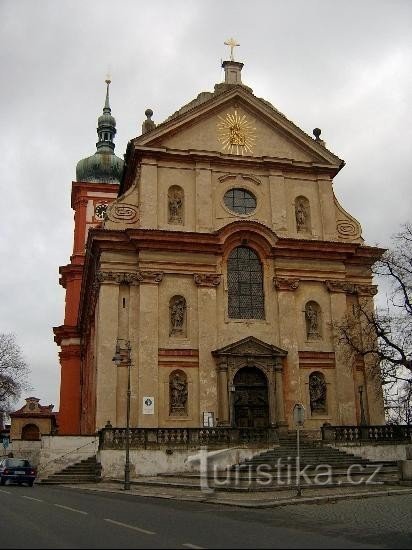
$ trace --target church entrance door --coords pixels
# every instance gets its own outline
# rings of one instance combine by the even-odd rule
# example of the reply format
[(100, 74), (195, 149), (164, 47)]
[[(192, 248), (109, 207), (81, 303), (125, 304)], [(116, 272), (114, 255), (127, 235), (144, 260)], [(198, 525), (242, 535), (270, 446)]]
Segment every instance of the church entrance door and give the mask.
[(233, 381), (234, 388), (233, 399), (233, 407), (234, 423), (237, 428), (267, 428), (269, 424), (268, 385), (266, 377), (262, 371), (255, 367), (243, 367), (236, 374)]

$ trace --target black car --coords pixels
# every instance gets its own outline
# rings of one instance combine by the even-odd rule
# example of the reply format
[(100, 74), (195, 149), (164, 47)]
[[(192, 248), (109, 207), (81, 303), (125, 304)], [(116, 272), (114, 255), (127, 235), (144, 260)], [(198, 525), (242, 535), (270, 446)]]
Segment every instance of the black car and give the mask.
[(0, 485), (5, 485), (7, 480), (20, 484), (27, 483), (31, 487), (33, 486), (36, 475), (36, 471), (30, 464), (28, 460), (16, 458), (5, 458), (0, 461)]

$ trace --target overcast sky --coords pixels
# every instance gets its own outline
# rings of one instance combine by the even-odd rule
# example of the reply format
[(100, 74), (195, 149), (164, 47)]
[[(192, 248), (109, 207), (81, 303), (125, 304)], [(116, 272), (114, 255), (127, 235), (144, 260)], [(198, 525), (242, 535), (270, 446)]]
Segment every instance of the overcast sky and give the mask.
[(30, 394), (38, 396), (43, 404), (54, 403), (58, 409), (60, 373), (57, 347), (53, 341), (52, 327), (63, 323), (64, 291), (58, 284), (58, 266), (68, 263), (72, 248), (73, 213), (70, 207), (70, 191), (77, 161), (95, 152), (97, 117), (101, 114), (105, 93), (104, 80), (109, 69), (112, 78), (111, 95), (112, 112), (117, 120), (116, 153), (121, 157), (129, 140), (139, 134), (146, 107), (153, 108), (155, 122), (160, 122), (201, 91), (212, 90), (215, 83), (222, 80), (221, 60), (229, 57), (224, 41), (233, 35), (240, 43), (235, 59), (244, 62), (243, 81), (309, 134), (318, 126), (329, 149), (345, 160), (347, 165), (334, 181), (335, 192), (342, 205), (361, 222), (366, 243), (385, 245), (401, 223), (411, 218), (412, 188), (412, 4), (411, 0), (364, 1), (352, 0), (247, 1), (119, 0), (0, 0), (0, 45), (1, 75), (0, 98), (0, 181), (3, 197), (0, 221), (0, 332), (14, 332), (32, 369)]

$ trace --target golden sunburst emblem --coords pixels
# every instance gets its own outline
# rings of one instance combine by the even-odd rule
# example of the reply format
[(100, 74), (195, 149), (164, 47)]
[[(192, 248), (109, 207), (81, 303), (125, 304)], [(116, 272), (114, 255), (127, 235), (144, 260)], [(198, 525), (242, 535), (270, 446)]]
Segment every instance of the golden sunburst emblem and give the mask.
[(252, 153), (256, 138), (256, 129), (248, 120), (246, 116), (238, 113), (236, 109), (233, 113), (227, 113), (225, 117), (218, 116), (219, 121), (217, 125), (218, 129), (218, 140), (223, 146), (223, 150), (228, 152), (231, 154), (243, 155), (246, 153)]

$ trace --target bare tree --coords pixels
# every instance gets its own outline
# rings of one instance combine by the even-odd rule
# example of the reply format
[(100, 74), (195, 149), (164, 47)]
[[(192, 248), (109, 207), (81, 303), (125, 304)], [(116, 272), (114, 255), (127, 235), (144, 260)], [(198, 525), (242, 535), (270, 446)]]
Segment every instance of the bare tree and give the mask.
[(369, 374), (380, 378), (385, 388), (386, 407), (392, 409), (387, 417), (395, 419), (394, 409), (398, 410), (398, 418), (407, 423), (411, 423), (412, 353), (412, 224), (408, 223), (401, 227), (401, 231), (392, 238), (393, 246), (383, 254), (382, 258), (374, 265), (373, 272), (382, 283), (389, 287), (388, 306), (374, 309), (370, 300), (359, 297), (358, 303), (340, 324), (335, 326), (340, 340), (355, 360), (362, 356), (369, 367)]
[(21, 350), (16, 341), (15, 335), (11, 334), (0, 334), (0, 412), (9, 412), (15, 401), (19, 398), (22, 390), (30, 388), (28, 382), (29, 368), (22, 355)]

